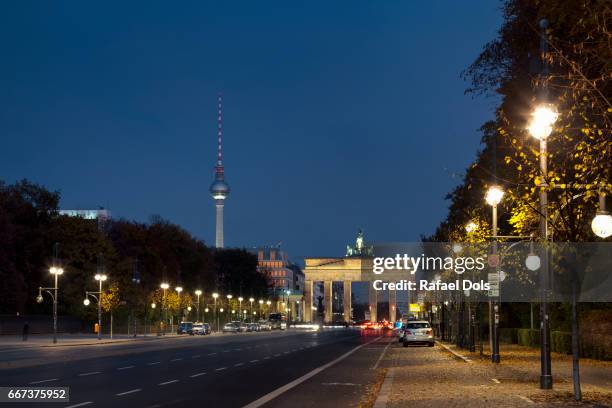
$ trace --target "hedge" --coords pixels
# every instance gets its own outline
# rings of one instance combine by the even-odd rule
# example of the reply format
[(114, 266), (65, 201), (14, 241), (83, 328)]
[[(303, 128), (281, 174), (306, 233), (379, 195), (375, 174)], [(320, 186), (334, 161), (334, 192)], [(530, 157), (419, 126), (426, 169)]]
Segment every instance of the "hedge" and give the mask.
[(518, 333), (517, 333), (519, 329), (513, 328), (499, 328), (499, 336), (500, 340), (509, 343), (513, 344), (517, 344), (518, 342)]
[(540, 342), (540, 331), (536, 329), (517, 329), (517, 344), (530, 347), (538, 347)]
[[(598, 335), (588, 334), (580, 336), (580, 356), (584, 358), (590, 358), (604, 360), (612, 360), (612, 336), (608, 335)], [(500, 339), (506, 342), (531, 347), (539, 348), (540, 344), (540, 331), (535, 329), (524, 329), (500, 328)], [(559, 353), (568, 354), (572, 354), (571, 337), (571, 333), (562, 331), (551, 331), (551, 351)]]

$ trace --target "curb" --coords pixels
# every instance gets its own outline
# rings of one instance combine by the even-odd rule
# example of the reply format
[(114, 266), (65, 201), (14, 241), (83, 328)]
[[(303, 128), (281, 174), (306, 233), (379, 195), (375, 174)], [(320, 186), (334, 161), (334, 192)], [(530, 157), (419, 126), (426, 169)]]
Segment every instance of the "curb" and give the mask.
[(385, 378), (375, 402), (372, 408), (385, 408), (388, 402), (390, 394), (391, 394), (392, 386), (395, 374), (395, 368), (389, 368), (385, 376)]
[(435, 343), (439, 345), (454, 356), (467, 363), (473, 363), (473, 361), (467, 357), (464, 356), (456, 352), (444, 344), (436, 340)]

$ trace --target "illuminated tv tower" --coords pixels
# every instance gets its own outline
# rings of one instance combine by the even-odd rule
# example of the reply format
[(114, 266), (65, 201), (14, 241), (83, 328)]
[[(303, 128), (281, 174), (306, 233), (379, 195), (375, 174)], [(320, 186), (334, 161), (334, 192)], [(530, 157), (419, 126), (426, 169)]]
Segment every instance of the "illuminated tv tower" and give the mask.
[(218, 120), (217, 139), (218, 143), (217, 156), (217, 162), (215, 168), (215, 178), (210, 187), (210, 191), (211, 195), (215, 201), (216, 209), (216, 225), (215, 248), (224, 248), (224, 228), (223, 224), (224, 202), (229, 195), (230, 191), (229, 185), (225, 181), (224, 172), (224, 168), (222, 160), (222, 95), (218, 94)]

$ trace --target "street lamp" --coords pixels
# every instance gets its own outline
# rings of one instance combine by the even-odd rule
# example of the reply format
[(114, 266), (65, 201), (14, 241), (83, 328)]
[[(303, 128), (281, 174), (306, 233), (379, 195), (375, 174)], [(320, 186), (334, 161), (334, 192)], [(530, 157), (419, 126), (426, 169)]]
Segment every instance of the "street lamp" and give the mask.
[(212, 294), (212, 296), (214, 300), (214, 319), (216, 320), (217, 332), (219, 331), (219, 320), (217, 312), (217, 299), (219, 296), (219, 294), (215, 292), (215, 293)]
[(94, 277), (95, 280), (99, 282), (99, 289), (97, 292), (91, 291), (86, 291), (86, 296), (83, 303), (86, 307), (90, 304), (89, 297), (90, 296), (97, 300), (98, 306), (98, 325), (97, 336), (98, 340), (101, 340), (102, 323), (101, 320), (101, 312), (102, 288), (102, 283), (108, 279), (106, 274), (97, 273)]
[(53, 304), (53, 343), (57, 343), (57, 316), (58, 294), (58, 277), (64, 273), (64, 271), (59, 262), (59, 243), (55, 243), (53, 247), (53, 263), (49, 270), (49, 271), (54, 277), (54, 287), (48, 288), (39, 287), (39, 292), (36, 300), (38, 304), (43, 302), (42, 290), (49, 294), (52, 298)]
[[(179, 316), (181, 320), (182, 322), (183, 320), (183, 314), (184, 314), (181, 303), (181, 292), (183, 291), (183, 287), (179, 285), (175, 289), (178, 295), (179, 311), (180, 311)], [(172, 320), (173, 322), (173, 318), (172, 316)], [(173, 331), (173, 326), (172, 329)]]
[[(242, 310), (242, 301), (245, 299), (241, 296), (238, 298), (239, 302), (239, 310)], [(243, 320), (241, 314), (240, 318), (241, 322)]]
[(255, 314), (253, 312), (253, 302), (256, 300), (252, 297), (249, 298), (250, 306), (250, 313), (251, 315)]
[[(485, 200), (492, 208), (492, 236), (493, 240), (492, 255), (497, 256), (498, 249), (497, 245), (498, 227), (498, 220), (497, 207), (503, 198), (504, 192), (499, 186), (490, 186), (486, 193)], [(491, 346), (491, 359), (493, 363), (500, 363), (498, 327), (499, 316), (498, 312), (499, 308), (496, 301), (489, 301), (489, 319), (491, 330), (491, 337), (490, 342)], [(494, 267), (497, 274), (499, 264), (497, 261)]]
[(258, 304), (259, 302), (260, 308), (259, 306), (260, 312), (260, 318), (263, 318), (263, 303), (264, 303), (263, 299), (259, 299)]
[(196, 316), (197, 321), (200, 321), (200, 297), (202, 293), (202, 291), (198, 289), (198, 290), (195, 291), (195, 293), (197, 297), (197, 307), (196, 305), (197, 311), (197, 318)]
[(540, 280), (541, 300), (540, 304), (541, 324), (541, 366), (540, 389), (552, 389), (553, 383), (551, 369), (550, 333), (547, 295), (548, 285), (548, 255), (544, 244), (548, 241), (547, 225), (548, 213), (547, 179), (548, 175), (547, 166), (547, 139), (553, 129), (553, 124), (557, 119), (558, 115), (554, 106), (548, 103), (548, 90), (546, 86), (546, 77), (549, 73), (548, 64), (548, 36), (547, 32), (548, 22), (545, 18), (538, 22), (541, 30), (540, 41), (540, 53), (542, 57), (542, 70), (540, 74), (544, 86), (541, 88), (540, 105), (535, 108), (528, 129), (532, 136), (540, 141), (540, 170), (538, 188), (539, 186), (539, 234), (542, 245), (541, 251), (543, 263), (543, 267), (540, 273)]
[(170, 287), (168, 283), (166, 282), (162, 282), (164, 283), (161, 283), (160, 287), (163, 291), (162, 305), (163, 317), (163, 328), (162, 335), (165, 335), (166, 331), (167, 316), (166, 297), (166, 292), (169, 288)]
[(594, 234), (601, 238), (606, 238), (612, 235), (612, 217), (609, 212), (605, 208), (605, 194), (602, 192), (600, 192), (599, 199), (599, 209), (595, 217), (592, 221), (591, 226)]
[(465, 229), (467, 233), (470, 233), (476, 230), (478, 226), (474, 221), (471, 221), (466, 224)]

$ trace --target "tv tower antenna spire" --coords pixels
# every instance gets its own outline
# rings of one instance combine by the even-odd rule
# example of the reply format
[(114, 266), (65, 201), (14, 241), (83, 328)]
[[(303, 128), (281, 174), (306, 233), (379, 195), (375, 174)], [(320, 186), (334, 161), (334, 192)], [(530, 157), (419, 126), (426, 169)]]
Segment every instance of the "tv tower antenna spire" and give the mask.
[(222, 138), (223, 134), (222, 123), (222, 95), (219, 93), (217, 100), (217, 160), (215, 168), (215, 178), (209, 189), (211, 195), (215, 201), (216, 209), (216, 225), (215, 248), (224, 248), (224, 228), (223, 224), (224, 204), (225, 199), (229, 196), (230, 190), (229, 186), (225, 180), (224, 175), (224, 168), (222, 158)]

